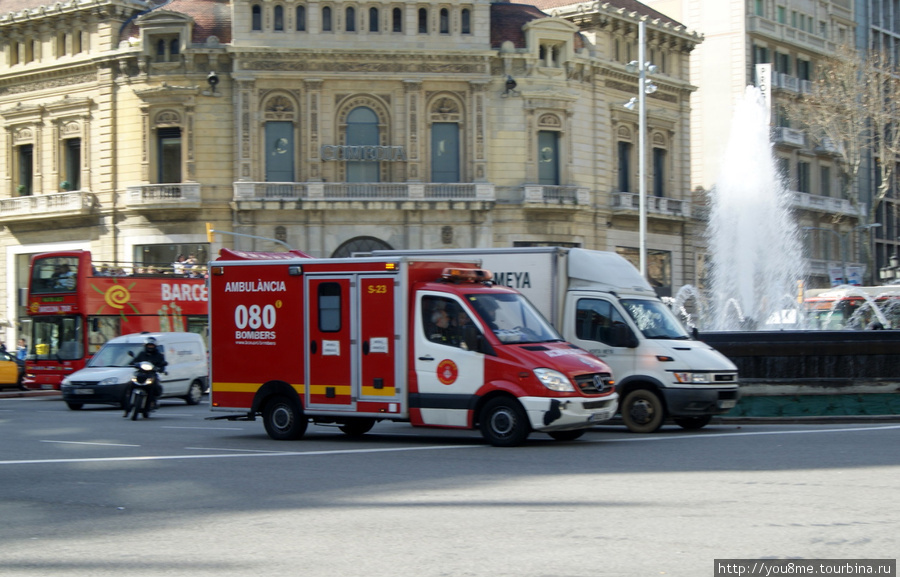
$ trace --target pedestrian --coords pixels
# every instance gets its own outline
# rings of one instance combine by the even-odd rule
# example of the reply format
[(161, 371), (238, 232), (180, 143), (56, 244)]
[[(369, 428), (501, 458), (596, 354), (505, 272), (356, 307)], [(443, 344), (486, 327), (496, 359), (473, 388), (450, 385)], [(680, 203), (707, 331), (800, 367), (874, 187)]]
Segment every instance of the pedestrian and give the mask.
[(25, 338), (20, 338), (17, 345), (16, 354), (17, 359), (24, 361), (26, 357), (27, 353), (27, 344)]

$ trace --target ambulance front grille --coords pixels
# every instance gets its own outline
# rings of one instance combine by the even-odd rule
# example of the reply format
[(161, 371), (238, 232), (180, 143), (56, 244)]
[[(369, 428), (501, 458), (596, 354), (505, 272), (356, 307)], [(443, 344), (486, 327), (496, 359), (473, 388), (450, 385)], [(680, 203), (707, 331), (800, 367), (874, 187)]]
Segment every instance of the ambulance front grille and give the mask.
[(610, 373), (594, 373), (590, 374), (580, 375), (575, 378), (576, 385), (581, 393), (589, 395), (604, 394), (611, 392), (614, 387), (614, 383)]

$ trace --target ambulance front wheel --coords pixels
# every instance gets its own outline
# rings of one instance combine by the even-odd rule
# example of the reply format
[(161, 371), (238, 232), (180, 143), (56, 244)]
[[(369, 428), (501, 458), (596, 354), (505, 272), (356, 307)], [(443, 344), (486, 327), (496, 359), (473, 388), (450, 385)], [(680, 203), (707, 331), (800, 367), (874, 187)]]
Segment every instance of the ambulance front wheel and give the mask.
[(264, 426), (271, 439), (278, 440), (293, 440), (300, 439), (305, 433), (308, 423), (298, 402), (286, 396), (279, 396), (271, 398), (266, 404), (263, 413)]
[(519, 402), (515, 399), (504, 397), (497, 397), (488, 401), (481, 411), (480, 426), (482, 435), (491, 445), (499, 447), (508, 447), (520, 445), (526, 440), (531, 431), (531, 427), (526, 413)]

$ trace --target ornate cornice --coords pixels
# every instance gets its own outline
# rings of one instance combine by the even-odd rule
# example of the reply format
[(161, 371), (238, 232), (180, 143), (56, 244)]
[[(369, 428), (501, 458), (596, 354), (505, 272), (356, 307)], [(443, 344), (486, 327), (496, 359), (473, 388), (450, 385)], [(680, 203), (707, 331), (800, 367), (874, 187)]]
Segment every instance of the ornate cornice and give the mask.
[(446, 55), (431, 58), (421, 55), (380, 54), (352, 55), (317, 54), (313, 55), (300, 53), (275, 54), (267, 53), (246, 53), (236, 55), (235, 65), (238, 71), (247, 71), (268, 72), (272, 71), (301, 72), (370, 73), (425, 74), (490, 74), (489, 56), (480, 57), (471, 55)]

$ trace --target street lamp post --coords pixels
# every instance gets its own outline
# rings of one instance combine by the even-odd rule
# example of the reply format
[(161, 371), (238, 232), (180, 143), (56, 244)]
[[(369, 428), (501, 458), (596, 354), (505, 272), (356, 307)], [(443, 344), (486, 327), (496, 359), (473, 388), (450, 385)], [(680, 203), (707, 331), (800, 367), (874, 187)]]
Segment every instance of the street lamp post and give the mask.
[[(641, 20), (638, 25), (638, 60), (630, 62), (625, 68), (631, 72), (637, 72), (639, 76), (637, 103), (638, 107), (639, 119), (638, 155), (639, 189), (639, 268), (641, 276), (647, 278), (647, 249), (646, 245), (647, 225), (647, 204), (646, 196), (647, 192), (646, 173), (646, 95), (656, 91), (657, 87), (647, 79), (647, 73), (656, 73), (656, 67), (646, 61), (646, 22)], [(632, 110), (636, 101), (634, 97), (624, 106)]]

